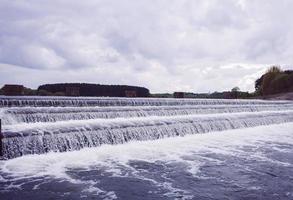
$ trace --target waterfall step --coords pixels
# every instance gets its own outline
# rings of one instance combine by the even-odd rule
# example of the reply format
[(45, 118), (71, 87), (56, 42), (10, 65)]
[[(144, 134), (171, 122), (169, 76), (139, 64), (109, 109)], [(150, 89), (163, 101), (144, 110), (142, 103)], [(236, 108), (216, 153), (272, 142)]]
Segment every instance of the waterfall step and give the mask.
[(143, 118), (121, 119), (113, 119), (109, 120), (105, 119), (83, 120), (49, 123), (40, 123), (21, 125), (7, 126), (3, 133), (2, 146), (2, 153), (4, 158), (12, 158), (28, 154), (39, 154), (51, 151), (56, 151), (60, 152), (67, 151), (78, 150), (85, 147), (95, 147), (104, 144), (121, 144), (130, 141), (137, 140), (135, 141), (151, 140), (168, 137), (179, 136), (183, 136), (187, 134), (194, 134), (221, 131), (232, 129), (253, 127), (263, 125), (278, 124), (280, 123), (293, 122), (293, 111), (276, 112), (243, 113), (227, 114), (220, 114), (215, 116), (207, 115), (176, 116), (168, 117), (153, 117)]
[(253, 127), (257, 126), (293, 122), (293, 101), (238, 100), (206, 99), (169, 99), (147, 98), (112, 98), (102, 97), (96, 98), (88, 97), (8, 97), (0, 96), (0, 116), (2, 127), (0, 134), (0, 159), (8, 159), (30, 154), (40, 154), (52, 151), (59, 152), (78, 150), (87, 147), (94, 147), (106, 144), (121, 144), (130, 141), (152, 140), (169, 137), (220, 131), (232, 129)]

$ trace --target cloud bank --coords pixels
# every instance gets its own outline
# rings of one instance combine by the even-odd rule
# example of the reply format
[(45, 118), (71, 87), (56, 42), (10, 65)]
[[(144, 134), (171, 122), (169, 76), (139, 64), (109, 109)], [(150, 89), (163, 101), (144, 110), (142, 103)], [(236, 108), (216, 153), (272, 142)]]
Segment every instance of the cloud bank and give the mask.
[(239, 86), (243, 90), (253, 90), (255, 80), (270, 64), (280, 64), (292, 69), (293, 53), (293, 25), (291, 21), (293, 17), (293, 0), (257, 0), (253, 1), (243, 0), (132, 0), (92, 0), (82, 1), (60, 0), (45, 1), (33, 0), (21, 1), (1, 0), (0, 7), (0, 85), (7, 83), (20, 83), (33, 88), (43, 83), (64, 82), (83, 82), (113, 84), (124, 84), (146, 86), (153, 92), (171, 92), (176, 91), (209, 92), (224, 90), (229, 90), (235, 86)]

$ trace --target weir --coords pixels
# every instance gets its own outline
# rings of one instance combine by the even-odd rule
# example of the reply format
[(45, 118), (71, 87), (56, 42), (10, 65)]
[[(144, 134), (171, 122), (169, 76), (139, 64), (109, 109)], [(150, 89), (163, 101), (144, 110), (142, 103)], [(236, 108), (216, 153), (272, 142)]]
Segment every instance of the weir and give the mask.
[(2, 122), (0, 118), (0, 159), (3, 155), (2, 144), (2, 137), (3, 139), (2, 130)]
[(241, 128), (245, 128), (266, 125), (293, 122), (293, 102), (289, 101), (236, 100), (202, 99), (151, 99), (143, 98), (139, 99), (125, 98), (90, 98), (40, 97), (0, 97), (0, 116), (2, 123), (2, 134), (0, 131), (0, 153), (2, 159), (8, 159), (30, 154), (40, 154), (52, 151), (59, 152), (77, 150), (87, 147), (96, 147), (105, 144), (121, 144), (130, 141), (134, 141), (153, 140), (162, 138), (171, 137)]
[(101, 119), (122, 118), (144, 117), (157, 116), (171, 116), (182, 115), (205, 114), (230, 113), (249, 112), (272, 111), (293, 110), (293, 105), (283, 105), (276, 106), (268, 105), (226, 105), (196, 106), (152, 106), (114, 107), (44, 107), (46, 108), (33, 107), (29, 108), (25, 107), (15, 108), (8, 108), (3, 111), (2, 115), (5, 115), (3, 122), (3, 124), (8, 125), (23, 123), (48, 122), (53, 122), (73, 120)]
[(282, 104), (287, 104), (291, 101), (279, 101), (249, 100), (238, 100), (216, 99), (172, 99), (164, 98), (166, 99), (158, 98), (115, 98), (107, 97), (102, 98), (86, 97), (88, 98), (82, 97), (3, 97), (3, 95), (0, 99), (0, 107), (23, 107), (27, 106), (32, 107), (53, 107), (51, 106), (60, 107), (72, 106), (75, 107), (83, 107), (100, 106), (104, 107), (107, 106), (161, 106), (190, 105), (242, 105), (246, 104), (251, 105), (257, 104), (255, 105)]

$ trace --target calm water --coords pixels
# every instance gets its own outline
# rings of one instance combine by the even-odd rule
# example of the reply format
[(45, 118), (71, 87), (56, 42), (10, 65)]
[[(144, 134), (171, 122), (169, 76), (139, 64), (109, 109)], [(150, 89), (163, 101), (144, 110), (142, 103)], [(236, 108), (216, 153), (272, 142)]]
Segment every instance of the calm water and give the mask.
[(100, 147), (83, 149), (79, 151), (60, 153), (50, 153), (42, 155), (30, 155), (6, 161), (0, 161), (0, 199), (107, 199), (225, 199), (293, 199), (293, 123), (285, 123), (278, 125), (263, 126), (252, 128), (217, 132), (141, 142), (133, 141), (127, 144), (117, 145), (104, 145)]

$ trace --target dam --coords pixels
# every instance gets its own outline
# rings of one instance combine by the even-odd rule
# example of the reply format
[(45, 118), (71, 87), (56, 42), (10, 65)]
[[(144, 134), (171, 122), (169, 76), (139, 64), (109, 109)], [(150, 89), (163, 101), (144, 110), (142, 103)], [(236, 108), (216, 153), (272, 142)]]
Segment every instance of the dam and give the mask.
[(293, 101), (236, 100), (204, 99), (169, 99), (147, 98), (126, 98), (60, 97), (2, 97), (0, 99), (0, 117), (2, 125), (1, 132), (0, 158), (5, 160), (31, 154), (42, 154), (50, 152), (62, 152), (79, 150), (84, 148), (101, 146), (108, 144), (123, 144), (132, 141), (142, 141), (151, 140), (212, 132), (218, 132), (226, 130), (246, 128), (293, 122)]
[(177, 199), (191, 200), (196, 199), (293, 199), (292, 184), (293, 164), (293, 101), (236, 100), (206, 99), (167, 99), (149, 98), (37, 97), (8, 97), (0, 96), (1, 135), (0, 184), (0, 198), (21, 200), (42, 199), (103, 199), (107, 200), (122, 199), (137, 199), (141, 200), (160, 199), (170, 200)]

